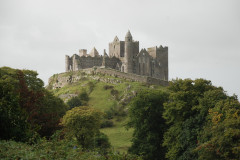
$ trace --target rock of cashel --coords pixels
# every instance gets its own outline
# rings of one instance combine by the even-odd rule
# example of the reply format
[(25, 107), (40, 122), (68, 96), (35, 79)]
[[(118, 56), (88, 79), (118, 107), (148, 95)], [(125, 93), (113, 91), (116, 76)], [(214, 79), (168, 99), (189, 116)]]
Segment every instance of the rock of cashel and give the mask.
[(158, 48), (157, 46), (139, 50), (139, 41), (134, 41), (130, 31), (128, 31), (125, 37), (125, 41), (120, 41), (116, 35), (113, 41), (109, 43), (109, 54), (107, 54), (105, 48), (101, 56), (95, 47), (88, 53), (86, 49), (79, 49), (79, 55), (75, 54), (71, 56), (65, 55), (65, 72), (76, 71), (83, 71), (87, 69), (95, 68), (99, 72), (103, 72), (104, 74), (115, 75), (119, 76), (123, 78), (131, 79), (136, 81), (145, 82), (152, 84), (165, 84), (164, 86), (168, 84), (168, 47), (163, 47), (161, 44)]

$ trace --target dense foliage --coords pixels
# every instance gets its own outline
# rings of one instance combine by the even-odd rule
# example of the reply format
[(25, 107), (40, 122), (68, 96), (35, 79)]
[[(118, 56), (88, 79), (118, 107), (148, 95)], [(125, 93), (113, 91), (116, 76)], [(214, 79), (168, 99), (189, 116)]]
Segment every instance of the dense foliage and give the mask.
[(104, 155), (100, 154), (98, 151), (94, 151), (94, 150), (86, 152), (80, 147), (78, 147), (76, 142), (75, 141), (63, 140), (54, 140), (48, 141), (44, 139), (42, 139), (39, 143), (31, 145), (24, 143), (12, 141), (0, 141), (0, 159), (29, 159), (33, 160), (37, 159), (46, 160), (52, 160), (52, 159), (56, 160), (60, 159), (75, 160), (107, 160), (105, 159), (112, 160), (141, 160), (141, 157), (133, 156), (135, 155), (124, 154), (120, 154), (116, 152), (110, 152)]
[(230, 160), (240, 159), (240, 135), (240, 105), (236, 96), (228, 96), (221, 87), (216, 87), (212, 85), (210, 81), (202, 79), (191, 80), (189, 79), (178, 79), (170, 82), (168, 89), (169, 90), (169, 94), (149, 90), (149, 91), (140, 92), (131, 104), (131, 107), (129, 112), (130, 120), (129, 126), (134, 128), (134, 132), (130, 152), (141, 155), (146, 159), (164, 159), (164, 157), (171, 160), (200, 159), (204, 160), (207, 159), (232, 159)]
[[(170, 83), (169, 89), (171, 92), (169, 97), (169, 101), (164, 105), (165, 110), (164, 113), (164, 117), (168, 125), (170, 126), (164, 135), (164, 141), (163, 145), (167, 147), (168, 149), (166, 156), (169, 159), (175, 160), (179, 159), (197, 159), (203, 155), (204, 153), (202, 149), (201, 152), (197, 152), (196, 149), (199, 145), (200, 137), (205, 137), (200, 139), (202, 139), (203, 145), (211, 139), (211, 136), (205, 136), (204, 134), (211, 134), (211, 132), (218, 132), (214, 134), (223, 134), (224, 139), (232, 139), (231, 136), (233, 135), (225, 134), (220, 130), (212, 130), (204, 126), (212, 126), (208, 120), (209, 118), (213, 116), (211, 111), (219, 105), (219, 103), (233, 97), (228, 97), (225, 93), (221, 87), (216, 87), (212, 85), (210, 81), (199, 79), (194, 81), (189, 79), (184, 80), (178, 79), (171, 82)], [(225, 150), (229, 150), (231, 145), (235, 146), (230, 140), (227, 142), (226, 140)], [(235, 128), (239, 125), (233, 122), (231, 127)], [(239, 107), (235, 107), (239, 112)], [(210, 157), (213, 155), (209, 154), (208, 156)]]
[(197, 149), (196, 149), (199, 153), (199, 159), (203, 160), (208, 159), (216, 159), (214, 160), (229, 159), (234, 160), (240, 159), (240, 105), (239, 101), (235, 98), (228, 98), (217, 103), (214, 108), (210, 109), (207, 118), (207, 122), (203, 129), (199, 135), (199, 143)]
[(64, 115), (66, 108), (64, 102), (60, 99), (55, 97), (48, 91), (43, 87), (43, 81), (36, 76), (38, 75), (36, 72), (28, 70), (19, 70), (6, 67), (2, 67), (0, 70), (0, 114), (1, 126), (0, 124), (1, 132), (0, 139), (12, 139), (18, 141), (33, 141), (37, 135), (46, 136), (48, 137), (55, 132), (55, 130), (59, 128), (59, 122), (60, 118)]
[(144, 159), (150, 159), (155, 160), (165, 159), (164, 154), (165, 156), (166, 149), (161, 145), (163, 141), (163, 135), (166, 129), (165, 121), (162, 117), (163, 110), (163, 103), (168, 100), (168, 95), (167, 93), (151, 90), (147, 91), (143, 91), (139, 93), (137, 97), (134, 98), (131, 104), (131, 107), (129, 111), (130, 120), (128, 124), (129, 127), (133, 127), (134, 129), (133, 137), (132, 141), (133, 143), (129, 151), (134, 154), (143, 155)]

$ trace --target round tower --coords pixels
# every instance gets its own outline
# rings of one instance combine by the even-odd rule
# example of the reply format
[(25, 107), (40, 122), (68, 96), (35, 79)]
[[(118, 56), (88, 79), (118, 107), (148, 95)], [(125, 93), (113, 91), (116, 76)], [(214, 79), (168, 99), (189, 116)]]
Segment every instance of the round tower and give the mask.
[(67, 54), (65, 57), (65, 70), (66, 72), (70, 71), (70, 58)]
[(127, 73), (133, 73), (133, 43), (132, 36), (129, 30), (128, 31), (125, 37), (125, 48), (124, 59), (124, 63), (125, 63), (123, 71)]

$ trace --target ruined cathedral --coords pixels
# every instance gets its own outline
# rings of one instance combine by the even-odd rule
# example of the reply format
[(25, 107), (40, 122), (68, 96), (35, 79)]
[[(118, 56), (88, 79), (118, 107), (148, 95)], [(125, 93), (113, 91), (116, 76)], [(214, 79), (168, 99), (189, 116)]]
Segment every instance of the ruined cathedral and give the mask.
[(113, 41), (109, 43), (109, 53), (108, 55), (104, 49), (103, 55), (99, 55), (99, 53), (94, 46), (91, 52), (87, 54), (87, 49), (79, 49), (79, 55), (75, 54), (71, 57), (67, 56), (67, 54), (65, 58), (66, 72), (71, 71), (75, 71), (88, 68), (91, 68), (95, 66), (114, 69), (123, 72), (127, 73), (131, 73), (139, 75), (146, 76), (168, 81), (168, 47), (161, 46), (157, 47), (157, 46), (145, 49), (141, 49), (139, 53), (139, 41), (134, 41), (130, 31), (128, 31), (125, 37), (125, 41), (120, 41), (116, 35)]

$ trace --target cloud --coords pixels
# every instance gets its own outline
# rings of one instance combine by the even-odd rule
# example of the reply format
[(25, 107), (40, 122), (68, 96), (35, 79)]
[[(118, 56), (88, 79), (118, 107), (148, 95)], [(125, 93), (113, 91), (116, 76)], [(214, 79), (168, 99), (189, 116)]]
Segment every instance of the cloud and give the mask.
[(104, 48), (108, 50), (108, 43), (117, 35), (122, 41), (128, 29), (130, 29), (134, 39), (140, 41), (140, 47), (145, 48), (162, 45), (169, 46), (169, 68), (170, 78), (204, 78), (212, 80), (213, 84), (223, 86), (230, 94), (235, 93), (240, 94), (240, 88), (237, 87), (240, 80), (240, 76), (237, 72), (240, 65), (238, 62), (240, 58), (240, 11), (238, 8), (240, 1), (236, 0), (231, 0), (227, 1), (221, 0), (209, 0), (194, 1), (184, 0), (180, 1), (176, 0), (124, 0), (120, 1), (114, 0), (70, 0), (66, 1), (60, 0), (53, 0), (49, 1), (45, 0), (38, 1), (28, 0), (1, 0), (0, 5), (0, 65), (18, 68), (24, 68), (37, 70), (40, 77), (46, 82), (49, 77), (55, 73), (64, 72), (64, 57), (66, 54), (71, 55), (78, 52), (78, 49), (84, 48), (89, 51), (95, 46), (101, 55)]

